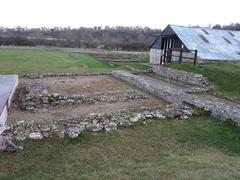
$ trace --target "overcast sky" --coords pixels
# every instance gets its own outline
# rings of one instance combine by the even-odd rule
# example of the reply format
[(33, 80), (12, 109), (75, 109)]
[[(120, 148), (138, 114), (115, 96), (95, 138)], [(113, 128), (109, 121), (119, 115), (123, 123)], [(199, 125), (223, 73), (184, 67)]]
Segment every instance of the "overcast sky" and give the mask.
[(120, 25), (123, 26), (148, 26), (152, 28), (164, 28), (167, 24), (186, 25), (194, 25), (207, 26), (210, 24), (227, 24), (240, 22), (240, 0), (157, 0), (0, 0), (0, 26), (15, 27), (15, 26), (30, 27), (67, 27), (65, 26), (75, 27), (86, 26), (84, 27), (100, 26), (98, 25), (105, 26), (105, 25), (112, 26)]

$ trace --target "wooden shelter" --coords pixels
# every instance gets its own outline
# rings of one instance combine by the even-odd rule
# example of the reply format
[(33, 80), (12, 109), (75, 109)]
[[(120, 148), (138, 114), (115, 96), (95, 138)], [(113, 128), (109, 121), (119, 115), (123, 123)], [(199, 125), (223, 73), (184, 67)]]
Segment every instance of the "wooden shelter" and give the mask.
[(197, 59), (204, 60), (226, 60), (224, 61), (233, 60), (240, 60), (240, 31), (219, 30), (213, 29), (204, 28), (196, 27), (186, 27), (182, 26), (168, 25), (162, 32), (161, 34), (158, 34), (155, 40), (150, 47), (150, 63), (160, 65), (158, 64), (170, 63), (173, 61), (183, 62), (181, 61), (191, 61), (196, 65)]

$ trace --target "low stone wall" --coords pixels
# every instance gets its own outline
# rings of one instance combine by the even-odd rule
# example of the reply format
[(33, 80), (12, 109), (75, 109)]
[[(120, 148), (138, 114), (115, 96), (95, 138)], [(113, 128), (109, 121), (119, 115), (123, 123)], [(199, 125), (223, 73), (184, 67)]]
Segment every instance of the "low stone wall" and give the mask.
[(171, 79), (168, 79), (161, 77), (160, 76), (153, 73), (152, 76), (152, 77), (168, 83), (179, 87), (179, 89), (181, 89), (186, 93), (192, 93), (199, 94), (208, 93), (212, 92), (212, 87), (210, 86), (201, 87), (197, 86), (190, 85), (182, 82)]
[(211, 101), (198, 97), (194, 95), (188, 95), (184, 97), (183, 101), (195, 106), (195, 107), (200, 108), (206, 111), (212, 116), (217, 119), (223, 121), (227, 121), (231, 123), (240, 128), (240, 107), (229, 104)]
[(41, 83), (31, 83), (21, 90), (19, 97), (20, 106), (21, 110), (24, 110), (32, 112), (43, 111), (47, 111), (49, 107), (50, 106), (65, 105), (88, 104), (93, 104), (105, 102), (107, 103), (122, 102), (131, 100), (136, 99), (144, 99), (149, 98), (145, 94), (137, 90), (120, 91), (110, 92), (100, 92), (91, 94), (77, 95), (72, 95), (52, 94), (48, 93), (47, 86)]
[(42, 110), (41, 111), (47, 110), (49, 105), (49, 96), (51, 96), (52, 95), (48, 93), (47, 86), (41, 83), (31, 83), (24, 87), (20, 90), (19, 97), (19, 101), (20, 109), (23, 110), (34, 112)]
[(231, 101), (240, 105), (240, 98), (238, 97), (227, 96), (213, 91), (209, 93), (212, 95), (218, 97), (222, 99), (224, 99), (230, 101)]
[(112, 73), (108, 72), (98, 72), (94, 73), (30, 73), (23, 75), (24, 78), (35, 79), (40, 79), (50, 77), (56, 77), (71, 76), (90, 76), (105, 75), (109, 75)]
[[(107, 75), (111, 75), (111, 72), (98, 72), (94, 73), (31, 73), (25, 74), (21, 77), (23, 78), (30, 79), (40, 79), (54, 77), (63, 77), (80, 76), (98, 76)], [(126, 64), (126, 68), (128, 68), (130, 72), (134, 74), (141, 73), (149, 73), (153, 72), (153, 70), (150, 66), (148, 70), (140, 70), (127, 65)]]
[(0, 135), (0, 152), (17, 152), (22, 150), (23, 148), (22, 146), (18, 146), (11, 142), (11, 140), (7, 137)]
[(153, 72), (161, 77), (174, 80), (177, 81), (179, 81), (187, 84), (196, 86), (201, 87), (208, 87), (210, 86), (210, 82), (209, 84), (208, 79), (199, 74), (196, 74), (188, 72), (178, 70), (161, 66), (153, 66)]
[(128, 127), (133, 125), (139, 122), (146, 123), (155, 120), (169, 118), (175, 118), (186, 119), (189, 117), (198, 113), (195, 109), (190, 106), (186, 104), (179, 104), (175, 103), (167, 106), (163, 108), (161, 107), (146, 107), (131, 111), (125, 110), (110, 113), (100, 114), (91, 114), (84, 116), (74, 117), (76, 118), (50, 120), (45, 123), (38, 123), (30, 124), (23, 121), (12, 124), (4, 131), (4, 136), (11, 137), (11, 140), (16, 141), (21, 141), (27, 138), (34, 139), (39, 139), (46, 138), (54, 136), (64, 137), (66, 135), (72, 138), (76, 138), (84, 131), (96, 132), (101, 131), (110, 131), (118, 129), (120, 127)]
[(115, 71), (111, 73), (115, 77), (128, 82), (128, 83), (136, 85), (136, 86), (145, 90), (155, 95), (160, 97), (170, 103), (179, 102), (177, 103), (185, 102), (198, 108), (204, 109), (204, 110), (208, 112), (214, 117), (222, 121), (229, 121), (238, 127), (240, 127), (240, 109), (239, 107), (228, 104), (217, 102), (210, 101), (199, 97), (195, 95), (187, 94), (180, 89), (176, 89), (168, 86), (164, 86), (154, 81), (148, 80), (145, 79), (136, 75), (131, 74), (127, 72), (121, 71)]

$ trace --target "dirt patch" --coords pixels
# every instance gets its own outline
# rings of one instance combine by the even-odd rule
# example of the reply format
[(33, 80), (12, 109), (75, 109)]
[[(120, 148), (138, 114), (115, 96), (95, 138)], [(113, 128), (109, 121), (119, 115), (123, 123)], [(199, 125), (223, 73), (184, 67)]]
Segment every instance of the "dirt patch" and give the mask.
[[(36, 83), (42, 83), (48, 86), (49, 90), (48, 88), (49, 93), (70, 94), (79, 94), (92, 93), (99, 92), (114, 91), (129, 90), (133, 89), (131, 86), (124, 82), (118, 80), (109, 75), (102, 75), (100, 76), (83, 76), (61, 77), (52, 77), (41, 79), (34, 79), (35, 84)], [(28, 83), (33, 82), (33, 80), (29, 79), (23, 79), (20, 81), (22, 86), (27, 84)]]

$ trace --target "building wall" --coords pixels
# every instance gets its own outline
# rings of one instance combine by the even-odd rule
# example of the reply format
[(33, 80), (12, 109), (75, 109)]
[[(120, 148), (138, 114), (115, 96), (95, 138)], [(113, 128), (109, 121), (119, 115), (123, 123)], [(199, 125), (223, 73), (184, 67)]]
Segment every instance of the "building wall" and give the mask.
[(150, 64), (159, 65), (160, 63), (160, 59), (162, 51), (161, 49), (152, 49), (154, 48), (150, 49)]

